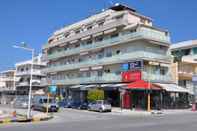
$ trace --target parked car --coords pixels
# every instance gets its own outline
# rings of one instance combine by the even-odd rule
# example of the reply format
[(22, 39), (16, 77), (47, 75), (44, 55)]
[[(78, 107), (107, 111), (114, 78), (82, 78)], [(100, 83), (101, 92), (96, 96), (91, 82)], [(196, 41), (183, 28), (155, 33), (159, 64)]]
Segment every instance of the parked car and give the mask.
[(72, 108), (72, 106), (74, 102), (75, 101), (69, 99), (65, 101), (65, 106), (63, 107), (68, 108)]
[(22, 97), (17, 97), (13, 102), (13, 106), (14, 108), (18, 108), (27, 109), (28, 107), (28, 97), (24, 97), (26, 96)]
[(48, 99), (47, 96), (37, 96), (39, 97), (35, 97), (34, 100), (33, 109), (36, 110), (46, 112), (47, 110), (47, 105), (48, 107), (48, 111), (51, 112), (57, 112), (59, 110), (59, 106), (55, 101), (55, 99), (51, 98)]
[(88, 110), (95, 111), (104, 112), (108, 112), (106, 111), (111, 112), (111, 108), (112, 110), (111, 105), (112, 104), (108, 104), (110, 103), (104, 100), (98, 100), (95, 102), (93, 102), (88, 105)]
[(86, 102), (82, 102), (79, 107), (79, 109), (83, 110), (87, 110), (88, 108), (88, 103)]
[(71, 108), (75, 109), (79, 109), (81, 104), (81, 102), (79, 101), (73, 101), (71, 105)]
[(59, 107), (66, 107), (67, 103), (66, 99), (64, 99), (58, 102)]

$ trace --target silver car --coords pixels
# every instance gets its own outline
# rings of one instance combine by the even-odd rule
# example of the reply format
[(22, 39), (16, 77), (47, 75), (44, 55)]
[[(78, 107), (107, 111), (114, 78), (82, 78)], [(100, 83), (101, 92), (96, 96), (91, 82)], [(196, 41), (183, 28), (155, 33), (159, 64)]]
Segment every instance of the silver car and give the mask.
[(33, 109), (36, 110), (42, 111), (45, 112), (47, 111), (47, 107), (48, 107), (48, 111), (51, 112), (57, 112), (59, 110), (59, 106), (58, 105), (55, 101), (55, 100), (51, 98), (50, 97), (48, 101), (48, 98), (45, 96), (42, 96), (34, 98), (33, 105)]
[(19, 97), (15, 99), (13, 103), (13, 107), (15, 108), (19, 108), (26, 109), (28, 108), (28, 98), (26, 97)]
[(93, 102), (88, 105), (88, 110), (95, 111), (104, 112), (108, 112), (106, 111), (111, 112), (112, 108), (110, 103), (104, 100), (98, 100), (95, 102)]

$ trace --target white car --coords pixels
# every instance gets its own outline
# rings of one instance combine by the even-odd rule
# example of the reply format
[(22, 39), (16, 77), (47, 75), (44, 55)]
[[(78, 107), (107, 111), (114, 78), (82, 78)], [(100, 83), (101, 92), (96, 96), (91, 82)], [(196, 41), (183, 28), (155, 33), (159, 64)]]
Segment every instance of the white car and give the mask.
[(88, 105), (88, 110), (95, 111), (104, 112), (108, 112), (106, 111), (111, 112), (112, 109), (111, 104), (104, 100), (98, 100), (95, 102), (93, 102)]

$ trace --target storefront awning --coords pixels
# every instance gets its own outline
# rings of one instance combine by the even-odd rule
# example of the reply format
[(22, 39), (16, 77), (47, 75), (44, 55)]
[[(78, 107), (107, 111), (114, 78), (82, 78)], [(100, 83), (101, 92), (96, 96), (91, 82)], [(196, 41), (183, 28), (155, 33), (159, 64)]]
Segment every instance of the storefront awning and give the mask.
[(127, 84), (127, 85), (126, 89), (141, 90), (160, 90), (162, 89), (157, 86), (151, 83), (149, 83), (143, 80), (139, 80), (139, 81), (134, 82)]
[(73, 86), (69, 87), (72, 89), (83, 87), (82, 86), (84, 85), (75, 85)]
[(177, 85), (178, 84), (168, 84), (154, 83), (159, 86), (165, 90), (169, 92), (180, 92), (185, 93), (189, 93), (191, 92), (187, 89)]
[(97, 87), (97, 85), (84, 85), (79, 88), (82, 90), (88, 90), (88, 89)]

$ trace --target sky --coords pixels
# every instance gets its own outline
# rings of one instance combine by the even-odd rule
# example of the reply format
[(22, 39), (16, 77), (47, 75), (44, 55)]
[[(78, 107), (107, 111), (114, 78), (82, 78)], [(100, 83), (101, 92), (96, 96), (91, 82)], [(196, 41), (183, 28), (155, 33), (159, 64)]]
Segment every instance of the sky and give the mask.
[(155, 26), (170, 31), (172, 43), (176, 43), (182, 41), (194, 39), (197, 39), (197, 27), (196, 29), (197, 21), (197, 0), (1, 0), (0, 3), (0, 71), (9, 69), (14, 67), (15, 63), (18, 62), (32, 58), (31, 57), (31, 53), (20, 49), (13, 48), (13, 45), (20, 45), (21, 42), (25, 42), (30, 47), (35, 49), (37, 53), (41, 52), (42, 45), (46, 43), (48, 38), (50, 37), (53, 32), (65, 26), (81, 20), (89, 16), (99, 12), (104, 8), (106, 8), (116, 3), (120, 3), (125, 4), (136, 9), (140, 13), (144, 15), (152, 18)]

